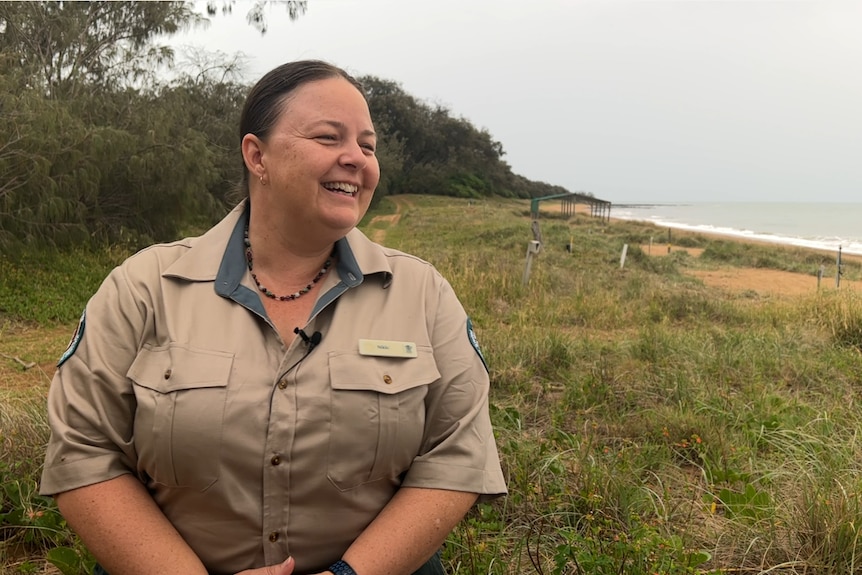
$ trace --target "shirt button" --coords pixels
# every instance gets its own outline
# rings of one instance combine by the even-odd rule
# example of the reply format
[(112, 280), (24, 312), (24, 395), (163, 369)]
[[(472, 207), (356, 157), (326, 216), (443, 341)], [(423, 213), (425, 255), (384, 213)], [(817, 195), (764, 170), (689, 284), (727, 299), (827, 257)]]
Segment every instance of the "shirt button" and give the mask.
[(276, 455), (271, 458), (271, 464), (274, 466), (276, 466), (280, 464), (281, 460), (280, 456), (278, 455)]
[(170, 378), (172, 374), (172, 370), (170, 368), (166, 370), (164, 374), (164, 379), (166, 380), (170, 379)]
[(277, 532), (271, 532), (268, 538), (270, 542), (275, 543), (279, 538), (279, 533)]
[(278, 384), (279, 389), (283, 389), (282, 390), (286, 388), (288, 384), (286, 379), (283, 379), (279, 381)]
[(384, 383), (388, 385), (392, 383), (392, 379), (390, 375), (386, 374), (383, 378)]

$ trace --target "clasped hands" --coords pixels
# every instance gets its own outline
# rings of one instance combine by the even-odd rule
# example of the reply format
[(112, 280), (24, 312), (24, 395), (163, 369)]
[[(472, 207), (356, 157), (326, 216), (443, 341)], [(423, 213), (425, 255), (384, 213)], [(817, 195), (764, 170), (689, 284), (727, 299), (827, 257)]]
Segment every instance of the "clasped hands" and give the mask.
[[(295, 563), (292, 557), (288, 557), (285, 561), (280, 564), (276, 565), (242, 571), (235, 575), (292, 575), (294, 569)], [(332, 574), (330, 572), (326, 571), (318, 575)]]

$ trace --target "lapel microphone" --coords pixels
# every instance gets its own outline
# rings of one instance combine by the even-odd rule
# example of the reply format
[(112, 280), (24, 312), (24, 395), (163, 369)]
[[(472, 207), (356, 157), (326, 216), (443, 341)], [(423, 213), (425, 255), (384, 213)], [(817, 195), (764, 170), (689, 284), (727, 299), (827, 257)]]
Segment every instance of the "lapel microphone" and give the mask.
[(308, 347), (307, 353), (309, 352), (315, 347), (319, 344), (322, 339), (322, 332), (316, 331), (309, 337), (303, 330), (298, 327), (294, 328), (294, 333), (298, 335)]

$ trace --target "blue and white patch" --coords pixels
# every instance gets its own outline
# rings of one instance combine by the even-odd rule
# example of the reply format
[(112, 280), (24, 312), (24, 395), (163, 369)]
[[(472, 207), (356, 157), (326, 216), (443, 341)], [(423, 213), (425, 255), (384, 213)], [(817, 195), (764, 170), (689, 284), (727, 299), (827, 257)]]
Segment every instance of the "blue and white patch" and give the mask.
[(85, 326), (85, 322), (86, 308), (81, 316), (79, 322), (67, 348), (60, 358), (57, 364), (58, 368), (74, 354), (83, 337)]
[(489, 372), (489, 368), (480, 348), (480, 346), (473, 327), (472, 320), (468, 317), (466, 325), (467, 331), (467, 335), (470, 343), (480, 358), (487, 372)]

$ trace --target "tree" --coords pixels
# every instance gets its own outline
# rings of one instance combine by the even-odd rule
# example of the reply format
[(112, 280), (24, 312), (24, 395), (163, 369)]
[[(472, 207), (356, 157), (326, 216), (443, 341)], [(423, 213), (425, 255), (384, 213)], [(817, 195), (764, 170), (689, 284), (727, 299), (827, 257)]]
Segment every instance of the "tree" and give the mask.
[(190, 3), (182, 2), (5, 2), (0, 4), (0, 52), (7, 56), (3, 62), (6, 68), (13, 67), (24, 71), (28, 76), (28, 88), (41, 89), (47, 97), (73, 99), (84, 89), (92, 90), (110, 86), (128, 86), (153, 72), (155, 67), (171, 59), (172, 53), (169, 48), (154, 45), (152, 41), (156, 36), (174, 33), (182, 28), (200, 23), (203, 18), (194, 12)]
[(138, 86), (147, 73), (154, 77), (156, 65), (172, 55), (151, 42), (158, 35), (175, 31), (199, 19), (185, 2), (0, 3), (0, 140), (7, 142), (0, 154), (0, 173), (4, 182), (0, 204), (0, 244), (15, 241), (44, 241), (59, 245), (93, 240), (112, 241), (125, 237), (136, 243), (173, 238), (194, 213), (212, 216), (218, 204), (208, 192), (220, 173), (214, 165), (217, 155), (204, 133), (191, 125), (188, 110), (196, 108), (187, 98), (161, 98), (164, 94), (175, 95), (157, 82), (147, 82), (146, 89)]
[(182, 122), (202, 133), (213, 156), (215, 176), (207, 191), (219, 204), (228, 205), (237, 201), (236, 187), (241, 171), (238, 127), (241, 110), (249, 87), (241, 81), (237, 61), (230, 61), (214, 64), (201, 60), (193, 71), (182, 76), (161, 91), (160, 102), (165, 107), (183, 111)]

